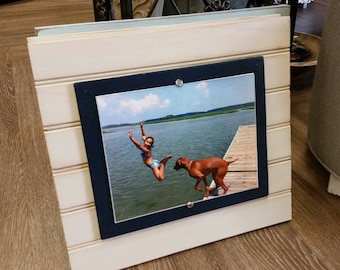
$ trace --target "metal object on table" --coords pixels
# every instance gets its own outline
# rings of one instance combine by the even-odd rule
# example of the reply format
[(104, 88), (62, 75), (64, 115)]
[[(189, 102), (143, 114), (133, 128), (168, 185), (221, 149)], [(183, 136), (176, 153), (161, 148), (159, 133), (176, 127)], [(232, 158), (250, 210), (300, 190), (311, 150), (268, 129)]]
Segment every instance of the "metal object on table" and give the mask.
[(132, 0), (120, 0), (121, 14), (122, 19), (133, 19), (133, 15)]
[(95, 19), (95, 21), (105, 21), (112, 20), (114, 19), (111, 2), (110, 0), (93, 0), (93, 4)]

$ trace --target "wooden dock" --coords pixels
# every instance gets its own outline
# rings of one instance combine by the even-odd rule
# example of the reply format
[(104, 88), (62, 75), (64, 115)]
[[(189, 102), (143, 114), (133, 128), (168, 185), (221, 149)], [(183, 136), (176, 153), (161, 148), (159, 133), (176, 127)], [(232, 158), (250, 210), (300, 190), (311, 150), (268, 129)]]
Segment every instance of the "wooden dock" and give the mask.
[[(228, 149), (223, 159), (227, 160), (233, 160), (238, 157), (238, 160), (233, 163), (229, 164), (229, 170), (224, 179), (224, 182), (229, 189), (228, 190), (227, 195), (251, 189), (258, 188), (257, 161), (256, 131), (256, 125), (249, 125), (247, 126), (240, 126), (235, 135), (233, 140)], [(218, 195), (222, 195), (224, 191), (220, 188), (210, 196), (212, 198)], [(212, 188), (216, 187), (213, 180), (210, 186)]]

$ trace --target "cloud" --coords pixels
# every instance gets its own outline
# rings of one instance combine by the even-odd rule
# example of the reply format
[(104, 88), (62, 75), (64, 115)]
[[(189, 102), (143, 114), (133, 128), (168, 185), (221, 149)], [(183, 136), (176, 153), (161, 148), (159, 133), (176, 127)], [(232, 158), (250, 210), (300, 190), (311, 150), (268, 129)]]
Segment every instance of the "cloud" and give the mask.
[(210, 96), (210, 90), (207, 82), (203, 81), (203, 82), (198, 83), (196, 87), (196, 89), (198, 89), (205, 98), (209, 98)]
[(98, 98), (96, 99), (97, 105), (99, 108), (100, 109), (105, 109), (108, 105), (105, 99), (103, 98)]
[(160, 108), (165, 108), (169, 107), (170, 103), (170, 100), (169, 99), (165, 99), (162, 103), (161, 105), (160, 103)]
[(128, 111), (135, 115), (145, 112), (145, 111), (160, 108), (165, 108), (169, 106), (170, 104), (170, 100), (168, 99), (161, 101), (157, 95), (150, 93), (149, 94), (145, 96), (141, 99), (125, 99), (121, 101), (120, 100), (118, 111), (120, 112), (124, 111)]
[(192, 104), (192, 106), (197, 107), (197, 106), (201, 106), (202, 102), (199, 100), (195, 100)]

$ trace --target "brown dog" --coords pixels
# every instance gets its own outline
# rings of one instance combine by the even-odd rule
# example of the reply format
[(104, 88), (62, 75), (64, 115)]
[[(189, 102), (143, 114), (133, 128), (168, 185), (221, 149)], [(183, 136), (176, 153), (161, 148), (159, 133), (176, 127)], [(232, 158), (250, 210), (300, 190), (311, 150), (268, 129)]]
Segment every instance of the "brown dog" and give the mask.
[(232, 161), (227, 161), (217, 157), (212, 157), (204, 159), (198, 160), (190, 160), (184, 157), (179, 157), (176, 161), (174, 168), (176, 170), (183, 168), (187, 170), (190, 176), (196, 179), (195, 189), (199, 191), (203, 191), (203, 188), (198, 186), (201, 181), (203, 181), (205, 186), (206, 194), (205, 192), (205, 197), (209, 197), (210, 189), (206, 178), (210, 173), (216, 184), (217, 189), (220, 185), (223, 189), (225, 195), (229, 188), (223, 183), (224, 178), (228, 171), (229, 164), (234, 162), (239, 159), (230, 160)]

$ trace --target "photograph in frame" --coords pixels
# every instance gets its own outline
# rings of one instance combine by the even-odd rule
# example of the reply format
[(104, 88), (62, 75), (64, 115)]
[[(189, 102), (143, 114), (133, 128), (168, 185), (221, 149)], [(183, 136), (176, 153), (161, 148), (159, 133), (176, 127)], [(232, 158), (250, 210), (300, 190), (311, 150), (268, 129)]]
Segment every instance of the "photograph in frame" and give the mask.
[(94, 195), (101, 236), (104, 239), (168, 222), (269, 195), (268, 194), (265, 101), (263, 57), (256, 57), (247, 59), (197, 66), (77, 83), (75, 87)]

